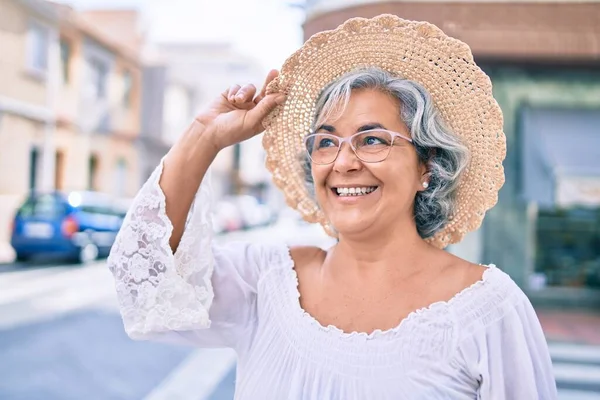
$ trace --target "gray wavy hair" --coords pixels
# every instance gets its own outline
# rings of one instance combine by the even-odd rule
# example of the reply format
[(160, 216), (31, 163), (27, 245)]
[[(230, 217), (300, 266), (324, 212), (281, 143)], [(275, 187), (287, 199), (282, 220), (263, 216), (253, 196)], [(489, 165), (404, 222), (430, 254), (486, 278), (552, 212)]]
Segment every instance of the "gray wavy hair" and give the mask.
[[(430, 238), (447, 224), (456, 207), (456, 195), (460, 178), (469, 161), (469, 151), (459, 138), (448, 129), (434, 105), (430, 95), (419, 83), (398, 77), (380, 69), (371, 67), (345, 74), (327, 86), (320, 94), (316, 104), (316, 110), (311, 129), (313, 131), (326, 120), (339, 116), (347, 106), (352, 91), (362, 89), (374, 89), (390, 95), (398, 99), (401, 105), (400, 116), (410, 131), (417, 154), (421, 162), (427, 165), (430, 176), (428, 189), (417, 193), (414, 205), (414, 216), (418, 233), (423, 238)], [(314, 184), (312, 175), (310, 158), (306, 155), (302, 159), (307, 187), (314, 198)]]

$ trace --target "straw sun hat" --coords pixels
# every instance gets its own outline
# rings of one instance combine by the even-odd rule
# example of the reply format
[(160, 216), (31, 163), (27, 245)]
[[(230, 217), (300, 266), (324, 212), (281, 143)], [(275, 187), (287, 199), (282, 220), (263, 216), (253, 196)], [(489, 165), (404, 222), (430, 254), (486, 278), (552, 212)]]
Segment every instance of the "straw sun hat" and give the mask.
[(279, 78), (272, 82), (267, 89), (268, 93), (282, 92), (287, 94), (287, 100), (264, 120), (265, 132), (262, 142), (267, 154), (266, 167), (271, 171), (274, 182), (283, 192), (289, 205), (298, 210), (306, 221), (320, 223), (328, 234), (335, 236), (335, 231), (308, 191), (300, 159), (305, 151), (303, 139), (309, 132), (314, 117), (316, 100), (327, 84), (345, 73), (361, 67), (375, 66), (401, 77), (418, 82), (427, 89), (446, 123), (466, 144), (471, 154), (470, 164), (463, 174), (458, 190), (456, 209), (446, 226), (427, 241), (440, 248), (460, 241), (466, 233), (479, 227), (487, 210), (496, 204), (499, 190), (504, 182), (503, 160), (505, 156), (506, 147), (501, 110), (493, 97), (490, 79), (474, 62), (470, 49), (465, 43), (447, 36), (431, 23), (408, 21), (393, 15), (383, 15), (370, 19), (352, 18), (336, 29), (315, 34), (301, 48), (288, 58), (281, 69)]

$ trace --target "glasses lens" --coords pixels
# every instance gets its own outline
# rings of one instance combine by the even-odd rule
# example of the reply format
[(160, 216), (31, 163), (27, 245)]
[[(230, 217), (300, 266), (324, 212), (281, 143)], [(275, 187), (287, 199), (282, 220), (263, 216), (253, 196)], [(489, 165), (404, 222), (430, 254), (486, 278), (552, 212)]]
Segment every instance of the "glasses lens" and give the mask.
[(332, 163), (335, 159), (337, 155), (340, 143), (338, 138), (336, 136), (327, 134), (314, 134), (308, 136), (305, 142), (307, 152), (313, 161), (318, 164), (325, 164)]
[(393, 138), (392, 134), (386, 131), (373, 130), (369, 131), (366, 131), (353, 137), (353, 146), (356, 150), (358, 157), (364, 161), (369, 162), (378, 162), (384, 160), (389, 154), (391, 147)]

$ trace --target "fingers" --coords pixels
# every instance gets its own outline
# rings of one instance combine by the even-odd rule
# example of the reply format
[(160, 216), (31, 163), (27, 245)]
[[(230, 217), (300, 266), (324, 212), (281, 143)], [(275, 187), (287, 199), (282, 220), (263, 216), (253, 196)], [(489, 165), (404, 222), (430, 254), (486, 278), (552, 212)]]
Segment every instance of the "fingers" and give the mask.
[(262, 121), (277, 105), (281, 104), (285, 101), (286, 97), (285, 95), (277, 93), (273, 94), (267, 95), (251, 110), (247, 114), (247, 119), (249, 123), (253, 126), (261, 126)]
[(272, 80), (276, 79), (279, 75), (279, 71), (275, 69), (273, 69), (269, 71), (269, 72), (262, 87), (261, 91), (258, 96), (253, 100), (257, 105), (265, 96), (267, 87)]
[(231, 102), (233, 102), (235, 97), (240, 89), (241, 88), (240, 85), (235, 84), (229, 88), (226, 95), (227, 99)]
[(267, 87), (270, 83), (272, 81), (278, 77), (279, 75), (279, 71), (275, 69), (271, 69), (267, 75), (265, 82), (262, 89), (262, 92), (265, 92)]
[(256, 88), (253, 84), (249, 84), (242, 87), (240, 89), (238, 84), (231, 88), (235, 90), (235, 86), (239, 87), (234, 91), (230, 91), (230, 96), (228, 96), (229, 101), (236, 105), (240, 105), (251, 102), (256, 92)]

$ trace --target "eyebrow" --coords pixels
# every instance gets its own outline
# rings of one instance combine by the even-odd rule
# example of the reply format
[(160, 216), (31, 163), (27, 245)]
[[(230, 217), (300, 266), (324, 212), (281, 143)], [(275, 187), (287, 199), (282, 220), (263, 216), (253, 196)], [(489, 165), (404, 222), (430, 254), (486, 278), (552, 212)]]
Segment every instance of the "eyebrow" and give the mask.
[[(356, 132), (360, 132), (369, 130), (378, 129), (386, 129), (382, 124), (374, 122), (369, 123), (365, 124), (358, 128)], [(316, 132), (323, 130), (333, 134), (337, 131), (336, 130), (334, 126), (330, 125), (322, 124), (316, 130)]]

